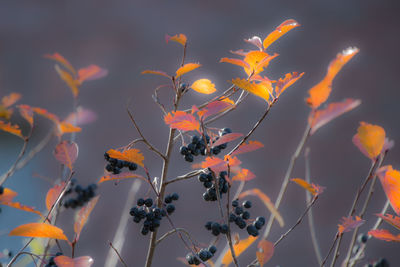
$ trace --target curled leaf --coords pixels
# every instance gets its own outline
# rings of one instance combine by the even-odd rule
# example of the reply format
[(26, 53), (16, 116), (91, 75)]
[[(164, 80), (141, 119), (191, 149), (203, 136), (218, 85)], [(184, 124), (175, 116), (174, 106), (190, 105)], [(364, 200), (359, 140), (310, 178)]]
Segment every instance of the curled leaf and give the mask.
[(148, 182), (148, 180), (144, 177), (140, 175), (136, 174), (134, 174), (131, 172), (122, 172), (124, 173), (109, 175), (102, 176), (98, 182), (98, 184), (102, 183), (106, 181), (116, 181), (124, 179), (138, 178), (146, 182)]
[(167, 33), (165, 37), (167, 44), (169, 41), (173, 41), (179, 43), (183, 46), (185, 46), (187, 41), (187, 39), (186, 35), (182, 34), (177, 34), (173, 36), (169, 36)]
[(221, 58), (220, 62), (223, 63), (229, 63), (231, 64), (240, 66), (244, 68), (245, 69), (250, 69), (250, 65), (246, 62), (242, 60), (238, 59), (228, 58)]
[(54, 151), (54, 155), (57, 160), (61, 163), (65, 165), (72, 170), (74, 162), (75, 162), (78, 156), (78, 146), (75, 142), (67, 141), (69, 140), (64, 140), (57, 145)]
[(191, 88), (197, 92), (204, 94), (211, 94), (215, 92), (216, 91), (215, 86), (210, 80), (206, 79), (198, 79), (200, 80), (196, 80), (191, 86)]
[(54, 114), (49, 112), (45, 109), (37, 107), (32, 107), (32, 109), (35, 113), (44, 117), (50, 120), (57, 125), (60, 123), (59, 117)]
[(62, 135), (66, 133), (80, 132), (81, 130), (81, 128), (73, 125), (71, 123), (64, 121), (58, 124), (58, 126), (59, 134)]
[(18, 105), (18, 108), (21, 115), (29, 124), (32, 128), (33, 124), (33, 111), (30, 106), (26, 105)]
[(79, 84), (81, 84), (85, 81), (93, 80), (102, 78), (108, 74), (108, 71), (105, 69), (98, 67), (100, 66), (95, 65), (91, 65), (85, 68), (82, 68), (78, 70), (78, 78), (77, 80)]
[(385, 130), (381, 127), (377, 125), (374, 125), (363, 122), (360, 122), (360, 125), (357, 130), (357, 134), (353, 136), (353, 143), (359, 148), (362, 153), (368, 157), (373, 160), (381, 153), (385, 140)]
[(69, 61), (65, 59), (62, 55), (58, 53), (53, 53), (55, 54), (47, 54), (43, 56), (46, 58), (48, 58), (54, 60), (62, 65), (67, 69), (73, 74), (75, 75), (76, 74), (76, 70), (73, 67), (69, 62)]
[(311, 184), (304, 180), (300, 178), (294, 178), (290, 180), (292, 181), (299, 185), (308, 191), (314, 196), (321, 194), (323, 192), (324, 188), (320, 186), (313, 184), (313, 183)]
[(294, 19), (290, 19), (288, 20), (287, 20), (282, 23), (272, 32), (263, 40), (263, 44), (264, 50), (266, 49), (274, 42), (282, 36), (294, 28), (300, 26), (297, 21), (293, 20)]
[(63, 230), (55, 226), (51, 225), (47, 223), (30, 223), (22, 225), (21, 225), (13, 229), (9, 234), (11, 236), (21, 236), (30, 237), (49, 238), (65, 240), (68, 240), (66, 236), (64, 235)]
[(257, 36), (253, 36), (252, 38), (246, 39), (244, 41), (251, 44), (255, 46), (261, 51), (263, 50), (263, 47), (262, 43), (261, 38)]
[(55, 68), (61, 79), (68, 85), (72, 92), (72, 93), (75, 98), (77, 97), (79, 93), (78, 84), (79, 84), (78, 81), (75, 80), (69, 72), (63, 70), (57, 65), (55, 65)]
[(201, 66), (201, 64), (195, 63), (187, 63), (179, 68), (176, 72), (176, 74), (175, 78), (177, 78), (187, 73), (196, 69)]
[(291, 73), (287, 73), (284, 78), (280, 78), (277, 82), (275, 86), (275, 91), (276, 97), (279, 97), (286, 89), (292, 85), (304, 75), (304, 72), (301, 73), (295, 72)]
[(377, 216), (381, 218), (386, 222), (397, 228), (399, 231), (400, 229), (400, 217), (391, 215), (392, 214), (385, 214), (387, 215), (381, 214), (377, 214)]
[(175, 128), (182, 131), (195, 131), (193, 130), (199, 131), (200, 127), (200, 124), (192, 114), (189, 114), (183, 111), (177, 111), (175, 112), (173, 111), (169, 113), (164, 117), (164, 122), (172, 128)]

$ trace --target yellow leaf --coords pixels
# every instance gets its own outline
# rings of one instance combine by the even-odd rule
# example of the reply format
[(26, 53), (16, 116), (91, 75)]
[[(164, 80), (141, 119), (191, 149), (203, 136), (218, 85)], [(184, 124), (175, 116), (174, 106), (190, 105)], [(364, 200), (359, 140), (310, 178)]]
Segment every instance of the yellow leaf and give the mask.
[(264, 83), (260, 83), (258, 84), (254, 82), (250, 82), (244, 79), (237, 78), (231, 81), (236, 86), (253, 94), (260, 97), (266, 101), (268, 102), (269, 96), (270, 96), (269, 89)]
[(201, 66), (201, 64), (193, 63), (188, 63), (178, 69), (176, 72), (176, 78), (177, 78), (187, 73), (196, 69)]
[(15, 135), (23, 139), (24, 139), (23, 134), (22, 136), (21, 130), (18, 125), (13, 125), (10, 123), (6, 123), (2, 121), (0, 121), (0, 130), (2, 130)]
[(304, 180), (299, 178), (294, 178), (290, 180), (296, 183), (308, 191), (313, 195), (315, 196), (317, 193), (316, 189), (310, 184)]
[(251, 51), (246, 54), (244, 61), (245, 62), (249, 65), (249, 68), (244, 68), (246, 73), (249, 75), (255, 75), (263, 71), (265, 66), (266, 67), (267, 67), (272, 59), (278, 56), (278, 54), (275, 54), (271, 56), (265, 52), (261, 51)]
[[(256, 241), (258, 237), (249, 236), (247, 239), (242, 240), (237, 244), (233, 245), (236, 257), (239, 257), (250, 245)], [(224, 266), (228, 266), (233, 260), (232, 255), (230, 250), (228, 250), (225, 254), (222, 260), (222, 264), (224, 264)]]
[(385, 130), (381, 127), (377, 125), (374, 125), (363, 122), (360, 122), (360, 126), (358, 128), (357, 133), (353, 138), (353, 142), (361, 151), (363, 153), (368, 157), (372, 159), (376, 158), (381, 152), (384, 145), (385, 139)]
[(49, 238), (65, 240), (68, 240), (66, 236), (64, 235), (63, 230), (55, 226), (45, 223), (29, 223), (27, 224), (21, 225), (12, 230), (9, 234), (11, 236), (21, 236), (30, 237)]
[(196, 80), (191, 86), (192, 89), (200, 93), (205, 94), (211, 94), (215, 92), (216, 90), (215, 86), (210, 80), (206, 79), (198, 79), (200, 80)]
[(117, 150), (111, 149), (108, 151), (107, 152), (111, 158), (119, 159), (122, 160), (135, 163), (141, 166), (142, 167), (144, 166), (143, 162), (144, 158), (143, 154), (141, 153), (139, 149), (129, 149), (121, 152)]

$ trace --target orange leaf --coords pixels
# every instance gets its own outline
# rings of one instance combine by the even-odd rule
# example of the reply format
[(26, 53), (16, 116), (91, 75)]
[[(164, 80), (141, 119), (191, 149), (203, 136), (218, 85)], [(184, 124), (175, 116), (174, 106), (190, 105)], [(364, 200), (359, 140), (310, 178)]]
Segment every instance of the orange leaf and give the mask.
[(232, 83), (236, 86), (253, 94), (260, 97), (266, 101), (268, 102), (268, 101), (270, 94), (269, 88), (264, 84), (262, 83), (256, 84), (258, 83), (248, 81), (244, 79), (237, 78), (232, 80)]
[(177, 34), (173, 36), (169, 36), (167, 33), (165, 37), (167, 44), (169, 41), (173, 41), (179, 43), (183, 46), (185, 46), (187, 41), (187, 39), (186, 35), (182, 34)]
[(148, 182), (148, 180), (144, 177), (140, 175), (136, 174), (134, 174), (131, 172), (125, 172), (115, 175), (108, 175), (102, 176), (98, 182), (98, 184), (102, 183), (106, 181), (113, 181), (117, 180), (134, 178), (138, 178), (146, 182)]
[(61, 135), (67, 133), (80, 132), (81, 130), (81, 128), (73, 125), (71, 123), (64, 121), (57, 126), (59, 126), (58, 128), (59, 132)]
[(239, 172), (237, 172), (235, 176), (232, 179), (232, 181), (248, 181), (254, 179), (256, 176), (250, 170), (242, 168)]
[(61, 255), (54, 258), (54, 261), (58, 267), (90, 267), (94, 262), (94, 261), (91, 257), (87, 256), (83, 256), (75, 258), (71, 258), (66, 256)]
[(368, 235), (370, 235), (378, 239), (379, 239), (390, 242), (400, 242), (400, 234), (396, 236), (389, 232), (388, 230), (384, 229), (378, 229), (374, 230), (370, 230), (368, 233)]
[(332, 120), (349, 111), (355, 108), (361, 104), (361, 100), (346, 99), (342, 102), (338, 102), (329, 104), (325, 109), (318, 110), (313, 113), (311, 113), (308, 120), (311, 128), (310, 135), (316, 132), (316, 130), (323, 126)]
[(358, 227), (362, 225), (365, 221), (366, 220), (362, 220), (360, 217), (356, 216), (354, 220), (352, 217), (342, 217), (341, 222), (342, 223), (338, 225), (338, 230), (339, 234), (343, 234), (345, 232), (349, 232)]
[(265, 52), (261, 51), (251, 51), (246, 54), (244, 61), (245, 62), (249, 65), (249, 68), (244, 68), (245, 72), (249, 75), (253, 74), (254, 75), (255, 75), (261, 72), (268, 66), (270, 61), (274, 58), (278, 56), (278, 54), (275, 54), (271, 56)]
[(76, 160), (78, 156), (78, 146), (75, 142), (67, 141), (69, 140), (64, 140), (57, 145), (54, 151), (54, 155), (57, 160), (61, 163), (65, 165), (72, 170), (73, 166), (72, 166)]
[(176, 78), (177, 78), (187, 73), (196, 69), (201, 66), (201, 64), (195, 63), (187, 63), (179, 68), (176, 72)]
[(73, 67), (63, 56), (58, 53), (53, 53), (55, 54), (47, 54), (43, 56), (46, 58), (48, 58), (56, 61), (61, 64), (73, 74), (75, 75), (76, 74), (76, 70)]
[(199, 131), (200, 127), (200, 124), (193, 115), (187, 113), (183, 111), (175, 111), (177, 112), (172, 111), (172, 112), (165, 115), (164, 120), (167, 125), (172, 128), (175, 128), (182, 131), (191, 131), (195, 130)]
[(17, 197), (17, 192), (14, 191), (8, 188), (3, 188), (3, 192), (4, 193), (0, 194), (0, 202), (11, 202), (16, 195)]
[(248, 196), (256, 196), (261, 199), (264, 204), (275, 217), (278, 222), (282, 228), (284, 225), (284, 221), (278, 210), (276, 209), (274, 204), (271, 201), (269, 197), (260, 190), (257, 188), (255, 188), (253, 189), (242, 192), (239, 196), (239, 198), (242, 198)]
[(61, 182), (63, 183), (53, 186), (55, 187), (50, 188), (46, 195), (46, 206), (48, 211), (49, 211), (56, 201), (61, 193), (65, 185), (65, 182)]
[(15, 135), (23, 139), (25, 139), (22, 134), (21, 131), (21, 130), (18, 125), (13, 125), (10, 123), (6, 123), (2, 121), (0, 121), (0, 130), (2, 130)]
[(226, 171), (228, 167), (227, 166), (229, 162), (229, 164), (231, 169), (241, 164), (240, 160), (239, 160), (235, 157), (228, 157), (224, 160), (220, 158), (216, 157), (206, 157), (206, 158), (201, 164), (201, 168), (210, 168), (213, 172), (218, 173), (222, 171)]
[(57, 65), (55, 65), (55, 68), (60, 77), (70, 88), (75, 98), (78, 96), (79, 92), (79, 90), (77, 86), (78, 85), (78, 81), (77, 81), (73, 78), (71, 74), (63, 70)]
[(3, 106), (0, 103), (0, 118), (4, 118), (6, 120), (10, 120), (10, 119), (12, 115), (13, 111), (12, 109), (8, 109)]
[(34, 208), (29, 206), (24, 205), (18, 202), (0, 202), (0, 204), (8, 206), (14, 208), (22, 210), (27, 212), (31, 212), (39, 215), (39, 216), (43, 217), (43, 215), (38, 211)]
[[(256, 241), (258, 237), (249, 236), (247, 239), (242, 240), (237, 244), (233, 245), (234, 250), (236, 257), (238, 257), (252, 244)], [(232, 255), (230, 250), (227, 250), (222, 260), (222, 264), (224, 264), (224, 266), (228, 266), (233, 260)]]
[(237, 148), (239, 149), (237, 149), (231, 154), (232, 156), (244, 153), (247, 153), (258, 149), (264, 147), (264, 146), (261, 142), (257, 141), (249, 141), (248, 143), (244, 143)]
[(18, 108), (21, 115), (30, 125), (32, 128), (33, 124), (33, 111), (31, 107), (27, 105), (18, 105)]
[(220, 63), (225, 62), (223, 63), (228, 63), (240, 66), (244, 68), (245, 69), (250, 69), (250, 65), (246, 62), (242, 60), (238, 59), (228, 58), (221, 58)]
[(91, 65), (85, 68), (82, 68), (78, 70), (78, 80), (79, 84), (83, 83), (85, 81), (98, 79), (103, 77), (107, 75), (108, 73), (109, 72), (105, 69), (98, 67), (100, 66), (95, 65)]
[(393, 209), (396, 213), (398, 215), (400, 215), (400, 173), (398, 170), (394, 170), (391, 165), (387, 165), (378, 169), (377, 174), (381, 183), (385, 193)]
[(114, 158), (126, 161), (135, 163), (141, 166), (142, 167), (144, 166), (143, 162), (144, 158), (143, 154), (141, 153), (139, 149), (129, 149), (122, 152), (112, 149), (111, 149), (108, 151), (107, 152), (111, 158)]
[(357, 130), (357, 134), (353, 136), (353, 143), (359, 148), (362, 153), (368, 157), (373, 160), (381, 153), (385, 140), (385, 130), (381, 127), (377, 125), (374, 125), (363, 122), (360, 122), (360, 125)]
[(10, 93), (10, 94), (3, 97), (2, 97), (1, 101), (1, 105), (7, 108), (14, 104), (20, 99), (22, 95), (18, 93)]
[(75, 235), (76, 233), (75, 241), (78, 241), (80, 236), (80, 234), (85, 224), (86, 224), (90, 214), (94, 208), (98, 201), (99, 197), (98, 195), (91, 200), (82, 208), (79, 211), (75, 219), (74, 227)]
[(316, 85), (309, 90), (309, 96), (306, 101), (308, 105), (315, 109), (317, 108), (328, 99), (329, 95), (330, 95), (332, 82), (336, 75), (340, 70), (354, 55), (358, 53), (359, 50), (356, 48), (349, 48), (338, 54), (335, 59), (330, 62), (327, 73), (321, 82)]
[(282, 36), (294, 28), (300, 26), (297, 21), (293, 20), (294, 19), (290, 19), (285, 21), (281, 24), (272, 32), (264, 39), (263, 44), (264, 50), (266, 49), (274, 42)]
[(216, 91), (215, 86), (210, 80), (206, 79), (198, 79), (200, 80), (196, 80), (191, 86), (192, 89), (200, 93), (205, 94), (211, 94), (215, 92)]
[(32, 110), (39, 115), (40, 115), (52, 121), (56, 124), (58, 125), (60, 122), (59, 117), (54, 114), (49, 112), (45, 109), (37, 107), (32, 107)]
[(257, 245), (259, 251), (256, 252), (257, 259), (261, 267), (271, 259), (274, 253), (274, 244), (266, 240), (262, 240), (258, 243), (258, 247)]
[(68, 240), (66, 236), (64, 235), (63, 230), (55, 226), (45, 223), (29, 223), (27, 224), (21, 225), (12, 230), (9, 234), (11, 236), (37, 237), (42, 238), (51, 238), (55, 239)]
[(324, 188), (320, 186), (314, 184), (310, 184), (304, 180), (299, 178), (294, 178), (290, 180), (296, 183), (308, 191), (314, 196), (321, 194), (323, 192)]
[(212, 145), (212, 147), (215, 147), (220, 145), (226, 143), (233, 141), (243, 136), (243, 134), (239, 133), (229, 133), (219, 137), (219, 139), (215, 141)]
[(394, 216), (390, 214), (382, 215), (384, 214), (377, 214), (377, 216), (381, 218), (386, 222), (397, 228), (399, 231), (400, 229), (400, 217)]
[(222, 100), (217, 100), (210, 103), (202, 110), (197, 113), (199, 117), (203, 120), (211, 116), (215, 115), (228, 109), (234, 106), (234, 103), (230, 103), (229, 100), (231, 99), (228, 99), (228, 101), (224, 100), (228, 98), (226, 98)]
[(291, 73), (287, 73), (284, 78), (280, 78), (277, 82), (275, 87), (275, 91), (276, 97), (279, 97), (286, 89), (292, 85), (304, 75), (304, 72), (301, 73), (295, 72)]
[(142, 74), (153, 74), (163, 76), (168, 78), (171, 79), (171, 76), (170, 76), (164, 72), (163, 71), (151, 70), (145, 70), (140, 73)]

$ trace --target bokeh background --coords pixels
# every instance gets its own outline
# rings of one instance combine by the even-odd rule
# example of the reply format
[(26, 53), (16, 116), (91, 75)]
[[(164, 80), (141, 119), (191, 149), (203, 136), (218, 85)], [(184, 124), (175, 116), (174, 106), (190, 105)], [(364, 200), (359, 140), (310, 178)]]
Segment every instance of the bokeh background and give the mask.
[[(292, 71), (305, 71), (303, 78), (285, 92), (264, 123), (251, 138), (265, 143), (264, 149), (241, 157), (245, 167), (253, 171), (258, 178), (246, 184), (246, 188), (259, 187), (274, 201), (290, 159), (305, 127), (309, 110), (304, 101), (308, 89), (322, 79), (329, 61), (339, 52), (352, 45), (361, 50), (343, 69), (334, 81), (332, 94), (329, 101), (339, 101), (348, 97), (362, 99), (361, 106), (319, 130), (309, 141), (312, 180), (327, 188), (316, 204), (314, 210), (316, 229), (323, 256), (327, 253), (336, 232), (339, 219), (347, 214), (356, 190), (368, 172), (370, 163), (351, 142), (360, 121), (382, 125), (389, 137), (400, 143), (398, 74), (400, 61), (399, 12), (399, 1), (347, 0), (215, 1), (105, 0), (35, 1), (22, 0), (0, 2), (0, 96), (16, 91), (23, 94), (22, 103), (45, 108), (63, 118), (72, 111), (72, 94), (53, 69), (54, 63), (42, 57), (47, 53), (59, 52), (78, 68), (94, 63), (109, 70), (109, 75), (103, 79), (86, 83), (82, 87), (79, 103), (97, 113), (97, 121), (84, 127), (76, 139), (80, 149), (75, 178), (84, 186), (97, 181), (102, 174), (105, 163), (103, 155), (106, 150), (125, 145), (137, 136), (124, 107), (129, 105), (145, 135), (159, 149), (164, 150), (168, 131), (158, 107), (151, 98), (155, 87), (165, 82), (163, 77), (139, 75), (143, 69), (159, 69), (174, 74), (181, 56), (181, 47), (173, 43), (166, 45), (164, 34), (185, 33), (188, 37), (188, 61), (199, 61), (203, 67), (185, 77), (189, 83), (198, 78), (211, 78), (220, 92), (229, 86), (228, 80), (245, 75), (239, 67), (218, 63), (220, 58), (230, 56), (229, 51), (250, 47), (242, 40), (255, 35), (264, 37), (283, 21), (290, 18), (297, 20), (302, 26), (290, 32), (270, 47), (270, 51), (280, 53), (265, 73), (273, 79)], [(103, 266), (109, 248), (108, 241), (112, 240), (123, 209), (132, 181), (124, 181), (116, 185), (107, 182), (99, 188), (100, 200), (81, 236), (76, 255), (91, 255), (95, 260), (94, 266)], [(57, 140), (53, 140), (33, 161), (7, 181), (6, 186), (20, 193), (16, 200), (43, 210), (45, 195), (52, 181), (60, 176), (60, 165), (51, 155)], [(203, 227), (205, 221), (217, 219), (218, 211), (215, 205), (202, 201), (203, 187), (195, 179), (172, 185), (167, 191), (180, 193), (181, 199), (176, 205), (177, 211), (172, 217), (176, 226), (187, 228), (200, 243), (208, 244), (213, 238)], [(280, 244), (268, 266), (316, 266), (306, 220)], [(230, 127), (236, 132), (247, 132), (263, 112), (263, 100), (250, 96), (236, 111), (212, 125), (217, 128)], [(34, 215), (4, 207), (0, 217), (0, 250), (7, 248), (15, 253), (23, 244), (22, 238), (6, 236), (15, 226), (37, 220)], [(269, 239), (274, 241), (295, 222), (305, 207), (305, 195), (302, 189), (290, 184), (280, 210), (287, 224), (282, 230), (276, 224)], [(129, 266), (143, 266), (149, 238), (141, 235), (137, 224), (129, 221), (125, 245), (121, 253)], [(172, 236), (157, 248), (153, 266), (184, 266), (175, 259), (188, 253), (178, 236)], [(399, 245), (371, 239), (361, 265), (384, 256), (394, 266), (400, 266)], [(0, 171), (5, 173), (16, 157), (23, 142), (5, 133), (0, 133)], [(378, 184), (366, 216), (367, 223), (360, 228), (361, 233), (369, 230), (385, 201), (382, 187)], [(168, 177), (186, 173), (191, 168), (178, 154), (177, 143)], [(144, 151), (146, 164), (152, 176), (160, 176), (161, 161), (142, 147)], [(31, 147), (45, 136), (51, 125), (48, 121), (38, 118)], [(69, 210), (62, 214), (58, 224), (72, 238), (74, 212)], [(183, 107), (203, 102), (208, 98), (191, 91), (183, 102)], [(399, 169), (400, 150), (396, 146), (388, 155), (385, 162)], [(294, 169), (293, 177), (304, 177), (304, 156), (300, 157)], [(254, 247), (239, 258), (243, 267), (255, 257)], [(256, 199), (252, 214), (268, 216), (268, 211)], [(165, 104), (171, 101), (171, 95), (164, 91), (161, 96)], [(171, 229), (164, 221), (159, 234)], [(142, 185), (139, 197), (148, 191), (147, 185)], [(350, 234), (346, 234), (343, 247), (346, 251)], [(14, 122), (24, 124), (16, 115)], [(387, 229), (396, 232), (391, 226), (383, 225)], [(69, 254), (69, 249), (64, 245), (64, 251)], [(221, 241), (218, 248), (225, 246)]]

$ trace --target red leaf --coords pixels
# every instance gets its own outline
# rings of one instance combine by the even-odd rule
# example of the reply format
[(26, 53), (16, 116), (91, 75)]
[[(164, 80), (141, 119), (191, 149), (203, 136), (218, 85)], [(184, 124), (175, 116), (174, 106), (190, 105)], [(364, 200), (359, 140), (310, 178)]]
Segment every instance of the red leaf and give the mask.
[(258, 149), (264, 147), (264, 146), (261, 142), (257, 141), (249, 141), (248, 143), (244, 143), (237, 148), (239, 149), (237, 149), (231, 154), (232, 156), (244, 153), (247, 153)]
[(91, 65), (85, 68), (82, 68), (78, 70), (78, 81), (80, 84), (84, 82), (85, 81), (93, 80), (101, 78), (107, 75), (108, 73), (109, 72), (105, 69), (98, 67), (100, 66), (95, 65)]
[(31, 107), (27, 105), (18, 105), (18, 108), (21, 115), (29, 124), (32, 128), (33, 124), (33, 111)]
[(97, 118), (97, 116), (95, 112), (86, 108), (78, 107), (76, 112), (71, 113), (64, 121), (73, 125), (81, 125), (88, 124), (94, 122)]
[(171, 127), (171, 128), (175, 128), (182, 131), (191, 131), (195, 130), (199, 131), (200, 127), (200, 124), (193, 115), (187, 113), (183, 111), (175, 111), (177, 112), (172, 111), (172, 112), (167, 114), (164, 118), (165, 123)]
[(243, 136), (243, 134), (239, 133), (229, 133), (219, 137), (219, 139), (212, 144), (212, 147), (215, 147), (225, 143), (227, 143), (237, 139)]
[(58, 267), (90, 267), (94, 262), (94, 261), (91, 257), (87, 256), (83, 256), (75, 258), (71, 258), (66, 256), (61, 255), (54, 258), (54, 261)]
[(114, 181), (118, 180), (134, 178), (138, 178), (146, 182), (148, 182), (148, 180), (144, 177), (140, 175), (136, 174), (134, 174), (131, 172), (124, 172), (124, 173), (109, 175), (102, 176), (98, 182), (99, 184), (104, 182), (107, 181)]
[(398, 170), (394, 170), (391, 165), (387, 165), (378, 169), (377, 174), (381, 183), (385, 193), (393, 209), (396, 213), (398, 215), (400, 215), (400, 173)]
[(388, 230), (384, 229), (378, 229), (374, 230), (370, 230), (368, 233), (368, 235), (370, 235), (378, 239), (379, 239), (390, 242), (400, 242), (400, 234), (396, 236), (389, 232)]
[(341, 222), (342, 223), (338, 225), (338, 231), (341, 235), (342, 234), (345, 232), (349, 232), (358, 227), (362, 225), (365, 221), (366, 220), (362, 220), (360, 217), (356, 216), (354, 220), (352, 217), (342, 217)]
[(90, 214), (94, 208), (98, 201), (99, 197), (98, 195), (91, 200), (82, 208), (79, 211), (75, 219), (74, 228), (75, 234), (75, 241), (78, 241), (82, 230), (85, 224), (86, 224)]
[(303, 73), (294, 72), (292, 73), (287, 73), (284, 78), (280, 78), (277, 82), (275, 87), (275, 91), (276, 97), (279, 97), (286, 89), (292, 85), (304, 75), (304, 71)]
[(239, 172), (237, 172), (235, 176), (232, 179), (232, 181), (248, 181), (254, 179), (256, 176), (250, 170), (242, 168)]
[(55, 54), (47, 54), (43, 56), (46, 58), (48, 58), (54, 60), (59, 63), (61, 64), (73, 74), (75, 75), (76, 74), (76, 70), (73, 67), (63, 56), (58, 53), (53, 53)]
[(72, 170), (73, 166), (72, 166), (77, 158), (78, 156), (78, 146), (75, 142), (71, 142), (66, 140), (64, 140), (57, 145), (54, 151), (54, 155), (57, 160), (61, 163), (65, 165)]
[(65, 185), (65, 182), (61, 182), (63, 183), (53, 186), (55, 187), (50, 188), (46, 195), (46, 206), (48, 211), (50, 211), (51, 208), (58, 198), (62, 191)]
[(207, 104), (207, 106), (196, 114), (203, 120), (211, 116), (215, 115), (228, 109), (229, 108), (235, 106), (230, 103), (222, 100), (217, 100)]
[(274, 253), (274, 244), (266, 240), (261, 240), (258, 245), (258, 250), (256, 253), (257, 259), (261, 267), (271, 259)]
[(311, 113), (309, 117), (309, 123), (311, 127), (310, 135), (311, 133), (311, 135), (316, 132), (317, 128), (318, 129), (332, 120), (345, 113), (355, 108), (362, 103), (361, 102), (360, 100), (348, 99), (346, 99), (342, 102), (338, 102), (329, 104), (327, 107), (321, 110), (317, 110), (315, 113)]
[(397, 228), (399, 231), (400, 229), (400, 217), (395, 216), (388, 214), (384, 215), (382, 214), (377, 214), (377, 216), (381, 218), (386, 222)]

